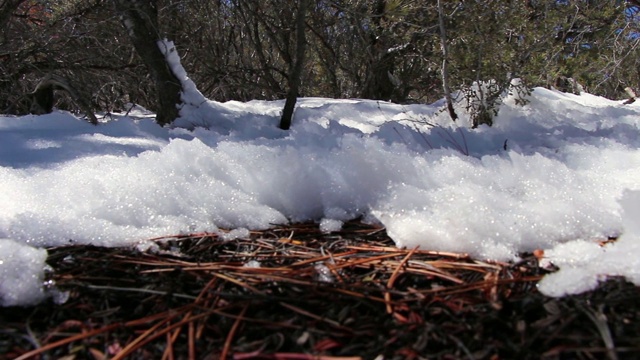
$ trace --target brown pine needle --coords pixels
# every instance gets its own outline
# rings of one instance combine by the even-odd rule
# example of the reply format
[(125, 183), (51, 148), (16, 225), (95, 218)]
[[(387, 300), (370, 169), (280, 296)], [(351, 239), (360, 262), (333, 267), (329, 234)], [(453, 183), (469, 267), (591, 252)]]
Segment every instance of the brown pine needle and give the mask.
[[(183, 326), (191, 321), (205, 317), (211, 315), (208, 313), (205, 313), (194, 316), (188, 320), (184, 320), (174, 324), (170, 325), (163, 329), (162, 329), (155, 333), (149, 332), (150, 329), (144, 332), (145, 333), (134, 340), (135, 345), (131, 346), (128, 346), (111, 359), (112, 360), (117, 360), (121, 359), (137, 349), (141, 348), (144, 345), (162, 336), (179, 327)], [(165, 324), (165, 322), (159, 322), (157, 325)], [(157, 327), (152, 330), (157, 330)]]
[[(516, 356), (486, 335), (499, 332), (500, 338), (540, 357), (555, 346), (558, 355), (571, 357), (579, 350), (588, 358), (601, 357), (607, 349), (588, 347), (604, 340), (610, 354), (622, 351), (620, 358), (640, 354), (640, 349), (619, 330), (603, 337), (585, 315), (560, 300), (548, 301), (537, 292), (535, 284), (547, 271), (540, 269), (534, 254), (520, 254), (522, 260), (516, 264), (475, 260), (464, 254), (396, 248), (384, 229), (355, 222), (347, 222), (340, 231), (329, 234), (320, 233), (317, 224), (298, 224), (251, 232), (248, 238), (220, 241), (217, 234), (201, 233), (157, 238), (158, 252), (142, 253), (132, 249), (73, 246), (50, 249), (48, 262), (56, 270), (51, 276), (62, 291), (69, 291), (71, 299), (64, 305), (46, 305), (24, 328), (1, 334), (10, 358), (24, 359), (46, 356), (53, 358), (93, 356), (120, 359), (132, 356), (162, 359), (192, 359), (221, 353), (228, 358), (246, 359), (258, 356), (267, 359), (355, 359), (359, 357), (334, 357), (330, 355), (361, 355), (365, 358), (415, 357), (424, 340), (441, 349), (460, 349), (447, 334), (454, 332), (473, 355), (506, 351), (505, 357)], [(633, 317), (634, 305), (625, 299), (636, 299), (637, 291), (627, 295), (613, 291), (600, 298), (620, 301), (619, 315), (602, 308), (612, 329), (622, 329), (633, 335), (633, 322), (622, 322)], [(496, 305), (508, 305), (514, 319), (503, 324), (506, 330), (475, 328), (472, 321), (486, 321), (500, 315)], [(318, 276), (318, 264), (325, 264), (332, 276), (328, 281)], [(560, 303), (558, 311), (571, 313), (569, 318), (556, 316), (546, 305)], [(579, 329), (569, 337), (564, 329)], [(553, 330), (541, 332), (538, 323)], [(11, 311), (2, 315), (2, 320), (13, 315)]]
[(243, 282), (239, 280), (232, 278), (229, 276), (218, 273), (212, 272), (211, 275), (235, 284), (242, 287), (247, 289), (257, 294), (263, 294), (263, 292), (262, 291)]
[(166, 336), (167, 340), (166, 341), (166, 345), (162, 360), (174, 360), (173, 349), (173, 343), (175, 339), (174, 338), (170, 333), (167, 333)]
[(157, 329), (169, 321), (170, 317), (169, 316), (166, 320), (160, 321), (144, 332), (131, 342), (112, 358), (112, 360), (120, 360), (126, 356), (136, 348), (138, 344), (144, 340), (145, 338), (151, 334)]
[(188, 349), (189, 359), (191, 360), (195, 360), (196, 358), (195, 345), (196, 337), (195, 322), (191, 320), (188, 324)]
[(37, 349), (27, 352), (16, 358), (13, 360), (24, 360), (29, 359), (41, 354), (46, 351), (68, 344), (75, 341), (89, 338), (102, 333), (108, 332), (122, 326), (122, 324), (112, 324), (107, 326), (94, 330), (86, 332), (73, 336), (51, 343), (42, 346)]
[(306, 316), (315, 320), (321, 321), (331, 325), (336, 328), (346, 330), (351, 330), (341, 325), (337, 322), (328, 318), (319, 316), (298, 307), (282, 302), (278, 303), (282, 306), (302, 315)]
[[(358, 250), (378, 252), (384, 252), (388, 253), (390, 252), (403, 254), (404, 253), (410, 252), (410, 250), (396, 248), (394, 247), (371, 246), (369, 245), (350, 245), (346, 247), (348, 248)], [(450, 257), (456, 259), (468, 259), (470, 255), (463, 253), (457, 253), (436, 251), (418, 250), (417, 253), (420, 254), (431, 255), (435, 256)]]
[[(403, 259), (397, 266), (387, 282), (387, 289), (392, 289), (398, 276), (399, 276), (401, 270), (411, 257), (418, 249), (418, 246), (408, 253)], [(386, 309), (388, 314), (392, 314), (393, 310), (391, 302), (391, 294), (387, 291), (385, 294)]]
[(244, 316), (249, 306), (247, 303), (242, 309), (240, 313), (237, 317), (226, 338), (221, 355), (220, 354), (220, 359), (226, 359), (230, 351), (231, 343), (239, 326), (239, 325), (244, 318)]

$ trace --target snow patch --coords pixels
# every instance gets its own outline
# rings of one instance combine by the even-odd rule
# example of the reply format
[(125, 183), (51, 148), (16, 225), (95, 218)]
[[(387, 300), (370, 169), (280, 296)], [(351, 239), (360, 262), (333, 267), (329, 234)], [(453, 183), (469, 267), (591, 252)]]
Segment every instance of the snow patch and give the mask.
[(0, 306), (23, 306), (34, 305), (46, 298), (46, 295), (43, 287), (45, 263), (47, 256), (47, 251), (43, 249), (38, 249), (10, 239), (0, 239)]
[[(608, 276), (621, 276), (640, 283), (640, 260), (628, 255), (638, 253), (640, 202), (640, 105), (624, 105), (588, 94), (576, 95), (535, 88), (527, 106), (516, 106), (514, 98), (506, 97), (493, 127), (465, 128), (470, 120), (460, 108), (461, 121), (453, 125), (439, 102), (432, 105), (398, 105), (380, 101), (300, 98), (291, 131), (276, 128), (284, 101), (218, 102), (205, 100), (183, 70), (172, 43), (161, 42), (170, 65), (183, 83), (185, 104), (172, 128), (158, 126), (144, 109), (135, 109), (128, 115), (115, 113), (97, 127), (62, 111), (40, 116), (0, 117), (0, 237), (13, 240), (2, 240), (0, 294), (4, 304), (32, 304), (44, 298), (42, 278), (46, 247), (73, 244), (90, 244), (102, 246), (137, 246), (150, 252), (157, 248), (153, 238), (201, 232), (214, 232), (224, 240), (249, 237), (249, 231), (297, 221), (317, 221), (324, 232), (339, 231), (345, 222), (358, 218), (382, 224), (399, 247), (468, 253), (480, 259), (515, 260), (521, 252), (544, 249), (548, 261), (561, 269), (539, 283), (543, 293), (559, 296), (591, 289)], [(615, 243), (600, 246), (597, 241), (622, 234)], [(318, 267), (319, 277), (329, 268)]]
[(548, 296), (557, 297), (576, 294), (595, 289), (600, 282), (611, 276), (622, 276), (640, 287), (640, 258), (636, 255), (640, 253), (640, 191), (625, 191), (620, 202), (623, 209), (623, 222), (624, 232), (616, 241), (602, 246), (593, 242), (582, 240), (575, 240), (568, 243), (557, 245), (552, 249), (545, 252), (545, 258), (540, 265), (556, 265), (560, 271), (547, 275), (538, 285), (540, 292)]

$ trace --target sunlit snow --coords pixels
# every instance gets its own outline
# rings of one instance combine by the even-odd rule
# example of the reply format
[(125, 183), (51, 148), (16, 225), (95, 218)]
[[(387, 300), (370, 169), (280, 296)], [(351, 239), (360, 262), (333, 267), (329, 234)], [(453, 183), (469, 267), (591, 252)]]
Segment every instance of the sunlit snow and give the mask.
[[(441, 103), (429, 105), (400, 105), (366, 100), (300, 99), (290, 132), (277, 129), (283, 101), (262, 101), (217, 103), (206, 101), (193, 86), (174, 128), (159, 128), (146, 110), (136, 106), (128, 114), (109, 114), (97, 127), (60, 110), (49, 115), (0, 118), (0, 305), (32, 304), (43, 297), (44, 248), (69, 244), (115, 246), (147, 244), (154, 237), (191, 232), (236, 229), (234, 237), (247, 236), (247, 229), (263, 229), (289, 222), (316, 221), (324, 232), (338, 231), (344, 221), (358, 217), (382, 224), (399, 247), (462, 252), (481, 259), (515, 260), (521, 252), (545, 249), (546, 261), (561, 269), (541, 282), (540, 290), (553, 297), (590, 290), (608, 276), (624, 276), (640, 286), (640, 261), (631, 255), (640, 252), (640, 194), (640, 131), (640, 107), (584, 94), (579, 96), (538, 88), (531, 95), (527, 106), (516, 105), (513, 97), (507, 95), (493, 126), (471, 130), (462, 106), (458, 124), (452, 124)], [(619, 241), (600, 246), (601, 241), (621, 235)]]

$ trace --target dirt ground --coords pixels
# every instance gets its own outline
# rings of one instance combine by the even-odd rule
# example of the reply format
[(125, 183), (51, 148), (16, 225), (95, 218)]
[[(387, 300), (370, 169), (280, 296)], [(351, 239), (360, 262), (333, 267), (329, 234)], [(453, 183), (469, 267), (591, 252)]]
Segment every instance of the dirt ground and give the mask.
[(0, 358), (13, 359), (435, 359), (640, 359), (640, 288), (621, 279), (611, 279), (594, 292), (559, 299), (547, 298), (536, 291), (536, 282), (545, 274), (532, 254), (523, 254), (520, 263), (477, 262), (463, 254), (439, 253), (421, 249), (397, 249), (382, 228), (354, 221), (346, 224), (340, 232), (326, 234), (319, 231), (317, 224), (300, 224), (251, 233), (250, 237), (226, 241), (217, 234), (191, 234), (152, 239), (159, 247), (142, 253), (136, 249), (75, 246), (49, 249), (50, 283), (68, 299), (59, 305), (50, 300), (34, 307), (0, 308)]

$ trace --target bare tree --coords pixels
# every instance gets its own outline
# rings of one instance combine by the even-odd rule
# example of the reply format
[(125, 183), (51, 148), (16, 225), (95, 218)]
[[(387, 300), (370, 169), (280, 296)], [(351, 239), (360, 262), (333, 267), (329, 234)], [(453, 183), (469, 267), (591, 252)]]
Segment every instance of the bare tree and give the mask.
[(161, 125), (169, 124), (179, 116), (178, 106), (181, 102), (182, 87), (180, 81), (172, 71), (158, 45), (158, 41), (162, 40), (158, 28), (158, 19), (157, 0), (113, 0), (116, 9), (138, 54), (146, 65), (155, 83), (158, 103), (156, 122)]
[(441, 0), (437, 0), (439, 23), (442, 54), (443, 58), (441, 71), (442, 77), (443, 88), (449, 114), (452, 120), (455, 121), (458, 117), (453, 107), (453, 103), (451, 95), (451, 91), (449, 83), (448, 64), (448, 46), (444, 18), (444, 14), (442, 5)]
[(38, 84), (36, 88), (32, 93), (27, 95), (30, 103), (30, 112), (34, 114), (44, 114), (52, 112), (54, 103), (54, 90), (64, 90), (73, 100), (85, 113), (90, 123), (97, 125), (98, 123), (97, 119), (90, 104), (85, 97), (70, 84), (67, 80), (60, 76), (52, 74), (47, 74)]
[(306, 42), (305, 35), (305, 18), (309, 1), (310, 0), (299, 0), (296, 16), (296, 54), (294, 62), (291, 68), (288, 80), (289, 84), (289, 88), (286, 99), (280, 123), (280, 128), (287, 131), (290, 127), (295, 106), (299, 93), (299, 89), (303, 64), (304, 62)]
[(362, 98), (381, 100), (390, 100), (394, 89), (394, 85), (390, 76), (393, 72), (395, 56), (395, 52), (389, 50), (387, 35), (384, 30), (383, 22), (387, 4), (387, 0), (377, 0), (372, 4), (371, 19), (371, 29), (368, 35), (370, 43), (368, 50), (369, 62), (364, 84), (361, 94)]

